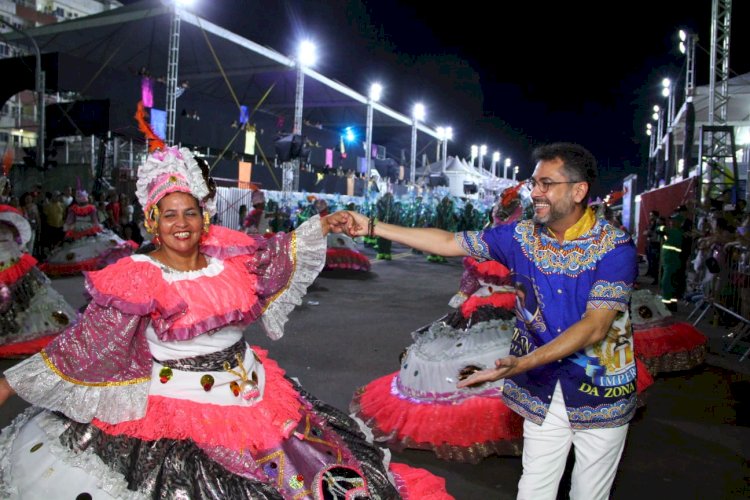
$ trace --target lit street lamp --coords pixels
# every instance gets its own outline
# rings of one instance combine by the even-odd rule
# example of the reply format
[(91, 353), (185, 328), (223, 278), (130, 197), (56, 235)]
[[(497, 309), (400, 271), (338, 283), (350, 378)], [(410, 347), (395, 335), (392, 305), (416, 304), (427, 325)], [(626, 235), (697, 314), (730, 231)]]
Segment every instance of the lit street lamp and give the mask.
[(499, 161), (501, 156), (499, 151), (495, 151), (492, 156), (491, 173), (493, 177), (496, 177), (497, 168), (497, 164)]
[(478, 165), (480, 172), (482, 171), (483, 167), (483, 159), (484, 157), (487, 153), (487, 146), (483, 144), (483, 145), (480, 146), (479, 153), (479, 161)]
[(472, 145), (470, 151), (471, 152), (470, 163), (472, 167), (474, 166), (474, 162), (478, 155), (479, 147), (476, 145)]
[(507, 171), (510, 166), (512, 161), (510, 157), (508, 158), (506, 158), (504, 162), (504, 167), (503, 178), (508, 179), (508, 176)]

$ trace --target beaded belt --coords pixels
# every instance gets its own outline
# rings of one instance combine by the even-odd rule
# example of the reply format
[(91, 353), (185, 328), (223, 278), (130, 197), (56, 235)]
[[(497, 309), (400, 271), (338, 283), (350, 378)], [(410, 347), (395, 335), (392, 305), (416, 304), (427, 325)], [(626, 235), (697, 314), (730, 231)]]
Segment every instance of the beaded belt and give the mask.
[(194, 372), (207, 371), (224, 371), (224, 364), (228, 359), (236, 368), (236, 361), (238, 354), (240, 358), (244, 355), (247, 345), (244, 339), (240, 339), (237, 343), (220, 351), (204, 355), (173, 360), (160, 360), (153, 358), (158, 364), (177, 370)]

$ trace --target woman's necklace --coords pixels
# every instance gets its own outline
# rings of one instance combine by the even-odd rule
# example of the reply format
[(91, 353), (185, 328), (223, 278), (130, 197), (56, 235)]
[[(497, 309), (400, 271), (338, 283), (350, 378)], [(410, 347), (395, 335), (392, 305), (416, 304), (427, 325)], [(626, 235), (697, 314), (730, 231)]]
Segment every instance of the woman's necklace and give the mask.
[(200, 266), (195, 269), (188, 269), (184, 270), (178, 269), (169, 265), (158, 258), (152, 254), (149, 254), (149, 258), (155, 262), (161, 269), (168, 273), (184, 273), (198, 271), (208, 266), (208, 262), (207, 258), (203, 257), (204, 261), (204, 265)]

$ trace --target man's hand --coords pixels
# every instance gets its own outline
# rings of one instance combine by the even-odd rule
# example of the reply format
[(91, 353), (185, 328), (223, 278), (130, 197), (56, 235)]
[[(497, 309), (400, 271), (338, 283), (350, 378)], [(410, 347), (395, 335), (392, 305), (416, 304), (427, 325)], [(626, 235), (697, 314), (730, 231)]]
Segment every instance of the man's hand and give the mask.
[(517, 370), (519, 363), (519, 358), (511, 355), (507, 357), (496, 360), (494, 369), (487, 369), (479, 371), (460, 381), (457, 385), (458, 389), (481, 384), (494, 381), (514, 375), (521, 370)]

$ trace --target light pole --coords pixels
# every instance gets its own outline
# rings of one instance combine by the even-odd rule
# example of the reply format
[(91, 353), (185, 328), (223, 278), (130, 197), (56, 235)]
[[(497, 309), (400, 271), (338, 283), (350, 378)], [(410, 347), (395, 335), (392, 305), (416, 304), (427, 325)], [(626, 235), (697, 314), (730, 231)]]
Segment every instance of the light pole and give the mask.
[(295, 104), (295, 112), (293, 128), (293, 134), (301, 134), (302, 130), (303, 99), (304, 95), (304, 68), (314, 65), (316, 60), (316, 46), (311, 42), (307, 40), (301, 42), (298, 50), (298, 54), (296, 62), (297, 70)]
[(511, 166), (512, 161), (510, 157), (509, 157), (505, 159), (504, 164), (503, 178), (508, 179), (507, 169)]
[(519, 167), (517, 166), (515, 166), (513, 170), (513, 180), (516, 181), (517, 175), (519, 171)]
[(500, 152), (496, 151), (493, 154), (492, 158), (491, 171), (492, 177), (496, 177), (497, 167), (498, 162), (500, 161), (500, 156), (501, 158)]
[(473, 168), (474, 166), (474, 162), (478, 155), (479, 147), (476, 145), (472, 145), (470, 151), (471, 156), (470, 159), (470, 163)]
[(415, 184), (416, 168), (416, 158), (417, 136), (417, 126), (418, 122), (423, 120), (425, 116), (425, 106), (421, 103), (414, 104), (413, 113), (411, 144), (410, 171), (410, 182), (413, 186)]
[(447, 167), (447, 145), (448, 141), (453, 139), (453, 132), (452, 127), (446, 127), (444, 130), (444, 137), (442, 143), (442, 171), (445, 172)]
[(695, 110), (693, 102), (694, 92), (695, 51), (695, 47), (698, 37), (694, 34), (684, 30), (679, 30), (679, 37), (680, 40), (679, 47), (681, 53), (685, 54), (686, 58), (685, 101), (685, 133), (683, 143), (682, 159), (684, 164), (684, 169), (681, 174), (683, 180), (690, 172), (693, 166), (693, 158), (692, 153), (695, 130)]
[(684, 30), (679, 30), (679, 36), (680, 40), (679, 47), (680, 52), (686, 56), (686, 71), (685, 94), (688, 102), (692, 101), (694, 93), (695, 50), (695, 46), (698, 39), (697, 35)]
[(366, 163), (366, 169), (365, 190), (364, 194), (366, 203), (369, 198), (369, 184), (371, 176), (372, 164), (372, 139), (373, 117), (373, 106), (375, 102), (379, 101), (382, 93), (382, 86), (378, 83), (373, 83), (370, 88), (367, 109), (366, 140), (366, 149), (365, 153)]
[(479, 151), (479, 161), (478, 163), (480, 174), (483, 169), (483, 159), (487, 152), (487, 146), (483, 144), (483, 145), (480, 146)]
[(662, 95), (667, 98), (667, 105), (666, 126), (665, 135), (666, 143), (663, 150), (665, 165), (665, 183), (670, 184), (673, 172), (672, 163), (672, 138), (674, 115), (674, 93), (672, 90), (672, 81), (668, 78), (664, 78), (662, 81)]
[(646, 186), (647, 190), (651, 188), (653, 184), (652, 180), (654, 176), (654, 156), (655, 140), (655, 136), (653, 132), (653, 126), (649, 121), (646, 125), (646, 134), (649, 138), (649, 150), (647, 172), (646, 182)]
[[(316, 47), (312, 42), (305, 40), (300, 43), (297, 56), (296, 65), (297, 69), (296, 80), (295, 105), (295, 113), (292, 134), (297, 135), (302, 135), (303, 111), (304, 87), (304, 68), (314, 65), (316, 61)], [(291, 177), (288, 172), (285, 172), (284, 179), (291, 178), (291, 184), (289, 187), (289, 192), (299, 190), (299, 174), (301, 159), (297, 158), (286, 167), (292, 171)]]
[(662, 81), (662, 95), (667, 98), (667, 102), (668, 106), (667, 111), (667, 127), (670, 131), (673, 125), (674, 115), (674, 93), (672, 90), (672, 81), (668, 78), (664, 78)]
[(445, 134), (445, 128), (441, 126), (436, 128), (437, 135), (436, 154), (436, 162), (440, 160), (442, 151), (442, 145), (444, 140)]
[(38, 121), (37, 144), (36, 157), (37, 165), (40, 169), (44, 170), (45, 155), (44, 149), (45, 127), (45, 110), (44, 106), (45, 102), (44, 98), (45, 86), (45, 74), (42, 70), (41, 57), (40, 51), (37, 44), (33, 38), (23, 31), (20, 30), (10, 23), (0, 17), (0, 23), (10, 28), (28, 39), (33, 46), (35, 58), (35, 91), (37, 94), (37, 117)]

